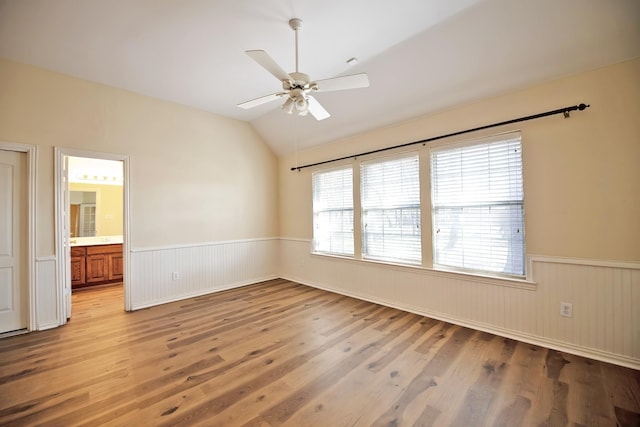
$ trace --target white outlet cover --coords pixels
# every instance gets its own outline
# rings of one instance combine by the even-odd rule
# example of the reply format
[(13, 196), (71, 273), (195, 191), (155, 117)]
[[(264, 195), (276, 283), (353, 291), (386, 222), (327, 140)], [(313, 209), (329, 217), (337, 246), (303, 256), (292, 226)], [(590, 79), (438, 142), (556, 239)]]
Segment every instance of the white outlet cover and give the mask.
[(560, 315), (566, 317), (572, 317), (572, 305), (571, 303), (561, 302), (560, 307)]

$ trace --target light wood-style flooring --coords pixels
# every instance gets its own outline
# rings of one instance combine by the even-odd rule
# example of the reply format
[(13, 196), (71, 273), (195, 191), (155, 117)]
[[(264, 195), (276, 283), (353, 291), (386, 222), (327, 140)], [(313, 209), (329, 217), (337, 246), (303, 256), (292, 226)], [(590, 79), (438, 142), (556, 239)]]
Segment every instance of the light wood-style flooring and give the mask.
[(73, 316), (67, 326), (0, 340), (0, 425), (93, 426), (169, 426), (192, 425), (221, 426), (595, 426), (640, 426), (640, 372), (500, 337), (282, 280), (275, 280), (130, 313), (123, 312), (122, 289), (117, 286), (79, 292), (73, 295)]

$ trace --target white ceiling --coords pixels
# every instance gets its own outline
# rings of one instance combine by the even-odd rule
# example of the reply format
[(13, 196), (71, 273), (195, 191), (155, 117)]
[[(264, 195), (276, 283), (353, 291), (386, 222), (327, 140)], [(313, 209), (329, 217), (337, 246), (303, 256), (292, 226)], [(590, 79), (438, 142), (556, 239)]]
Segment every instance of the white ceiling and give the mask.
[[(576, 73), (640, 56), (640, 1), (632, 0), (183, 0), (0, 0), (0, 57), (37, 66), (250, 122), (278, 155), (317, 145), (370, 129), (553, 78)], [(366, 71), (371, 84), (369, 88), (316, 94), (317, 98), (333, 116), (323, 121), (284, 114), (277, 101), (249, 110), (240, 109), (235, 104), (278, 91), (282, 85), (243, 52), (249, 49), (264, 49), (286, 70), (294, 71), (294, 34), (286, 22), (292, 17), (303, 18), (304, 26), (300, 33), (300, 70), (315, 80)], [(348, 67), (346, 61), (353, 56), (360, 60), (355, 67)]]

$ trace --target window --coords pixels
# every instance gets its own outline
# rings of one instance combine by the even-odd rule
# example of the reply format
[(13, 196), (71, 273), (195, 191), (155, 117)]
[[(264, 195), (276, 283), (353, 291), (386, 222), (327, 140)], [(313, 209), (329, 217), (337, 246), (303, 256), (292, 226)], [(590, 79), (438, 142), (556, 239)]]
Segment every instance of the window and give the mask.
[(341, 255), (354, 255), (353, 210), (353, 175), (352, 166), (326, 171), (314, 172), (312, 176), (313, 196), (313, 251)]
[(363, 241), (362, 256), (366, 258), (397, 262), (421, 264), (421, 231), (419, 161), (418, 153), (407, 156), (388, 160), (365, 162), (361, 163), (361, 189), (363, 228)]
[(92, 237), (96, 235), (96, 203), (88, 204), (84, 203), (80, 205), (80, 213), (79, 217), (80, 227), (80, 231), (78, 235), (83, 237), (86, 236)]
[(431, 167), (434, 265), (446, 266), (485, 272), (524, 276), (524, 215), (521, 140), (519, 134), (512, 134), (490, 142), (451, 148), (447, 146), (431, 150)]

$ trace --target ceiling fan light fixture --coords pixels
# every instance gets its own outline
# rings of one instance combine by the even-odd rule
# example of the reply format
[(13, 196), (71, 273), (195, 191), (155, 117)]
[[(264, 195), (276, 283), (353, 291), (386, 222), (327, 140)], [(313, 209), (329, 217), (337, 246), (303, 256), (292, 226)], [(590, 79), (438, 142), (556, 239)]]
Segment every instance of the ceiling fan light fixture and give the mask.
[(301, 115), (300, 113), (305, 112), (305, 115), (308, 109), (308, 105), (309, 105), (307, 100), (303, 95), (299, 95), (296, 99), (295, 103), (295, 107), (297, 111), (298, 109), (299, 115)]
[(287, 112), (288, 114), (292, 114), (294, 107), (295, 103), (293, 99), (291, 97), (287, 97), (287, 99), (281, 108)]

